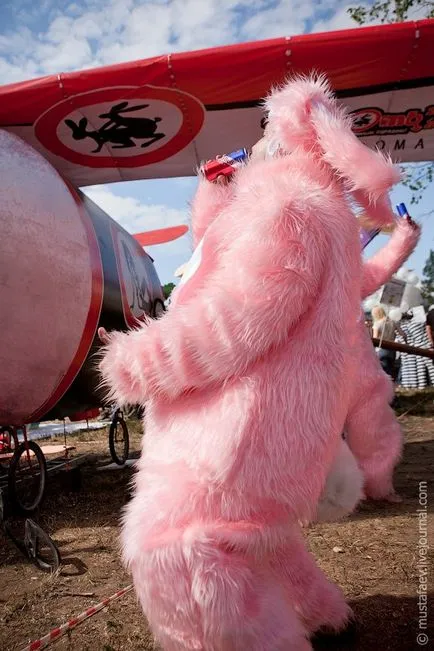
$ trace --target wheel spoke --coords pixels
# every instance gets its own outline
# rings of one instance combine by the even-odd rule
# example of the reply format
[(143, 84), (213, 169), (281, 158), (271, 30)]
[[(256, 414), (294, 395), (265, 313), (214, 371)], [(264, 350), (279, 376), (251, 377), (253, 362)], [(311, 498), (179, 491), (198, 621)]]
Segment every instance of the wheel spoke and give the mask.
[(24, 443), (20, 444), (11, 460), (9, 471), (9, 488), (11, 499), (19, 509), (27, 513), (33, 511), (39, 504), (43, 496), (45, 485), (46, 468), (44, 456), (39, 446), (34, 442), (25, 441)]

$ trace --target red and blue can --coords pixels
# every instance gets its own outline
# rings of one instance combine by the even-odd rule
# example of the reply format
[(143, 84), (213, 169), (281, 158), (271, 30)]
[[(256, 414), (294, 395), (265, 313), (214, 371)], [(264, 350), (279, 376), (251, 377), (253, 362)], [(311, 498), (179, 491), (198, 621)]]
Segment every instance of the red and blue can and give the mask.
[(403, 203), (401, 203), (396, 206), (398, 214), (401, 218), (404, 218), (408, 220), (411, 219), (405, 204)]
[(202, 173), (208, 181), (214, 181), (219, 175), (230, 176), (247, 160), (248, 156), (247, 149), (243, 148), (229, 154), (221, 156), (213, 160), (206, 163), (202, 166)]

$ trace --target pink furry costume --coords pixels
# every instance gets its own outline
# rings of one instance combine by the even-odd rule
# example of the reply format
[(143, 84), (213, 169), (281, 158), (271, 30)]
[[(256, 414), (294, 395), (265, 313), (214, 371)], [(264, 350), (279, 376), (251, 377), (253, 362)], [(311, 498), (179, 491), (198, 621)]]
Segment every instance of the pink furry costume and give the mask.
[[(358, 328), (360, 358), (357, 364), (353, 395), (346, 421), (347, 442), (363, 474), (361, 478), (355, 461), (342, 444), (329, 475), (317, 518), (323, 521), (337, 519), (351, 513), (360, 499), (365, 496), (375, 499), (392, 498), (394, 494), (393, 485), (393, 471), (400, 457), (402, 446), (402, 433), (394, 412), (390, 405), (393, 395), (393, 383), (381, 366), (364, 323), (364, 319), (360, 318)], [(404, 219), (399, 219), (392, 235), (387, 244), (369, 260), (364, 261), (362, 271), (362, 301), (375, 292), (391, 278), (411, 254), (416, 246), (421, 232)], [(222, 186), (201, 180), (192, 207), (191, 218), (194, 250), (199, 245), (210, 223), (231, 201), (234, 187), (232, 183)], [(194, 264), (194, 257), (190, 264)]]
[[(317, 510), (315, 521), (331, 521), (339, 519), (351, 513), (363, 497), (396, 500), (393, 487), (393, 471), (400, 457), (402, 446), (402, 433), (394, 412), (390, 405), (393, 395), (393, 383), (383, 370), (374, 349), (361, 314), (358, 322), (359, 354), (352, 397), (345, 425), (346, 441), (342, 442), (329, 473)], [(414, 250), (420, 235), (420, 229), (400, 219), (388, 244), (363, 264), (362, 287), (362, 300), (373, 293), (389, 280)]]
[(265, 136), (275, 157), (248, 163), (234, 181), (232, 200), (210, 223), (201, 246), (201, 258), (196, 271), (178, 291), (172, 308), (160, 319), (134, 332), (111, 334), (100, 368), (116, 402), (147, 402), (146, 435), (135, 481), (135, 494), (126, 511), (123, 532), (124, 555), (149, 624), (164, 650), (249, 651), (310, 650), (309, 634), (321, 627), (343, 628), (350, 613), (340, 590), (326, 579), (305, 547), (298, 522), (314, 515), (328, 471), (337, 452), (352, 393), (357, 340), (356, 322), (360, 308), (361, 266), (358, 227), (345, 196), (347, 191), (381, 223), (392, 219), (386, 192), (398, 177), (391, 163), (358, 142), (342, 109), (338, 107), (324, 80), (296, 79), (268, 98), (269, 120)]
[[(362, 318), (359, 322), (360, 360), (353, 394), (345, 426), (347, 443), (355, 456), (364, 476), (364, 489), (366, 496), (375, 499), (382, 499), (392, 497), (394, 493), (393, 484), (393, 471), (400, 457), (402, 448), (402, 433), (394, 412), (390, 405), (393, 397), (393, 384), (390, 377), (383, 371)], [(363, 264), (362, 300), (376, 291), (391, 278), (414, 250), (419, 238), (420, 230), (414, 228), (404, 220), (400, 219), (387, 245)]]

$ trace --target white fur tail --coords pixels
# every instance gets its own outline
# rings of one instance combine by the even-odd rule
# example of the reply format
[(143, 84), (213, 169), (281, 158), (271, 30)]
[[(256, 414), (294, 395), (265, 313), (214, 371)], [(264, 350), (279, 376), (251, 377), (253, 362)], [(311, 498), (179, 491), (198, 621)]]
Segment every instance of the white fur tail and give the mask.
[(347, 516), (354, 511), (358, 504), (364, 497), (363, 490), (364, 478), (355, 458), (346, 442), (343, 439), (340, 443), (338, 451), (328, 475), (324, 489), (318, 505), (316, 520), (318, 522), (333, 522), (341, 519)]

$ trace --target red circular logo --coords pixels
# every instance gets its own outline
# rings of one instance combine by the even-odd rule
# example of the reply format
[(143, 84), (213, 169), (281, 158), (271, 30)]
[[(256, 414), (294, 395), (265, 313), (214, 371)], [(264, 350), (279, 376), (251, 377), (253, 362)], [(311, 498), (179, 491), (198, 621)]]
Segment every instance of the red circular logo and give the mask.
[(370, 108), (366, 109), (360, 109), (352, 111), (351, 115), (353, 123), (353, 132), (356, 134), (362, 134), (369, 131), (375, 127), (376, 127), (379, 121), (382, 116), (382, 111), (378, 109), (374, 108)]
[(205, 110), (200, 101), (191, 95), (178, 90), (161, 87), (144, 86), (140, 87), (127, 87), (105, 88), (75, 96), (54, 106), (39, 117), (35, 124), (35, 134), (40, 143), (49, 151), (73, 163), (93, 168), (139, 167), (160, 162), (176, 154), (186, 147), (199, 133), (204, 122)]

